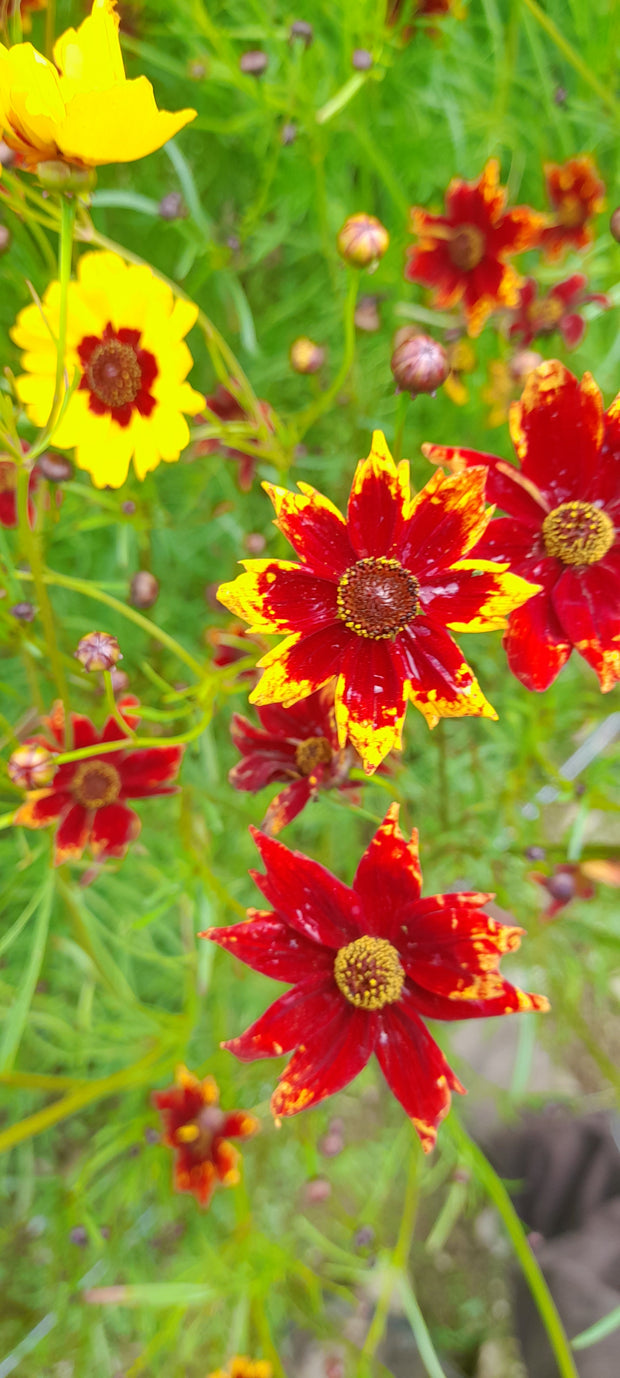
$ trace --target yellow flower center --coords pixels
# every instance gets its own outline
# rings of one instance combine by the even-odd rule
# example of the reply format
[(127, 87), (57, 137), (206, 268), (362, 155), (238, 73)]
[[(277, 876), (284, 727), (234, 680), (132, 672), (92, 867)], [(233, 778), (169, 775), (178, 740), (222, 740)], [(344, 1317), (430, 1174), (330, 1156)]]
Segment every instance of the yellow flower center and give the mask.
[(299, 743), (296, 749), (296, 764), (302, 776), (309, 776), (319, 764), (328, 764), (332, 758), (332, 748), (328, 740), (323, 736), (309, 738)]
[(588, 210), (580, 197), (574, 194), (568, 194), (563, 197), (558, 208), (558, 219), (560, 223), (564, 228), (571, 229), (578, 228), (583, 225), (588, 217)]
[(406, 627), (419, 611), (418, 581), (398, 560), (385, 557), (370, 557), (361, 560), (346, 570), (339, 582), (337, 594), (337, 613), (350, 631), (373, 640), (392, 638)]
[(615, 541), (615, 529), (613, 521), (606, 512), (589, 503), (581, 501), (564, 502), (546, 516), (542, 528), (543, 540), (547, 554), (570, 566), (589, 565), (597, 562), (604, 557)]
[(96, 346), (90, 358), (86, 371), (86, 378), (89, 387), (104, 404), (111, 408), (118, 408), (131, 403), (135, 400), (142, 385), (142, 371), (133, 347), (118, 340), (108, 340)]
[(0, 494), (15, 491), (16, 487), (17, 466), (10, 461), (6, 461), (0, 460)]
[(477, 267), (484, 257), (486, 246), (486, 241), (483, 233), (477, 226), (467, 223), (460, 226), (452, 233), (448, 242), (448, 250), (449, 256), (454, 266), (463, 271), (471, 271)]
[(400, 997), (405, 977), (397, 951), (387, 940), (369, 936), (363, 936), (337, 951), (334, 966), (334, 977), (339, 988), (347, 1000), (356, 1007), (371, 1011), (380, 1009), (387, 1004), (395, 1003)]
[(121, 788), (121, 778), (118, 771), (110, 764), (101, 760), (84, 762), (79, 765), (71, 782), (71, 790), (77, 802), (87, 809), (98, 809), (113, 802), (118, 798)]
[(533, 304), (530, 313), (531, 324), (535, 331), (543, 333), (553, 331), (566, 311), (566, 306), (557, 298), (550, 297), (541, 302)]

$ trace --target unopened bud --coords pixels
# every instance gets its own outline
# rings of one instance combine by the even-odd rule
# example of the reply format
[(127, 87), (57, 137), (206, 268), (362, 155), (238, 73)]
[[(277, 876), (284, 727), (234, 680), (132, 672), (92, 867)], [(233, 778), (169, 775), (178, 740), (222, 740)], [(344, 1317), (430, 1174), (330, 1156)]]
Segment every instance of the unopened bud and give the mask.
[(358, 71), (363, 71), (370, 70), (373, 65), (373, 59), (371, 54), (367, 49), (358, 48), (353, 51), (351, 60), (353, 68)]
[(96, 185), (96, 173), (94, 168), (89, 168), (58, 160), (41, 161), (37, 166), (37, 174), (39, 182), (45, 189), (58, 192), (70, 191), (83, 194), (93, 190)]
[(308, 337), (302, 336), (296, 339), (290, 347), (289, 356), (290, 365), (295, 372), (305, 375), (317, 373), (325, 362), (326, 352), (322, 347)]
[(188, 76), (193, 80), (198, 81), (203, 79), (206, 77), (208, 68), (206, 62), (196, 59), (189, 63), (188, 68)]
[(6, 225), (0, 223), (0, 254), (4, 254), (10, 247), (12, 237), (10, 231)]
[(568, 871), (559, 871), (550, 877), (546, 887), (552, 898), (563, 903), (567, 903), (574, 898), (576, 891), (576, 884), (574, 875)]
[(524, 383), (529, 374), (544, 361), (541, 354), (535, 351), (525, 349), (516, 352), (509, 361), (509, 369), (510, 375), (514, 382), (518, 384)]
[(377, 298), (373, 296), (362, 296), (358, 302), (356, 307), (354, 320), (356, 328), (367, 333), (373, 333), (380, 329), (381, 322), (380, 318)]
[(266, 538), (262, 533), (258, 532), (247, 533), (244, 539), (244, 545), (249, 554), (255, 556), (261, 555), (265, 548), (266, 544)]
[(143, 609), (150, 608), (157, 600), (159, 593), (159, 582), (153, 574), (145, 570), (136, 572), (131, 581), (129, 598), (132, 605)]
[(31, 623), (34, 619), (36, 615), (36, 610), (33, 604), (27, 601), (23, 601), (12, 606), (9, 610), (10, 614), (18, 621), (26, 623)]
[(306, 21), (298, 20), (291, 24), (289, 32), (289, 38), (292, 43), (296, 39), (302, 40), (305, 46), (308, 47), (313, 43), (314, 33), (312, 25)]
[(312, 1205), (320, 1204), (328, 1200), (331, 1195), (331, 1185), (327, 1179), (323, 1178), (315, 1178), (308, 1182), (305, 1187), (304, 1193), (305, 1199), (307, 1204)]
[(263, 74), (267, 68), (269, 61), (268, 56), (263, 50), (250, 50), (242, 55), (239, 62), (240, 70), (245, 74), (249, 74), (257, 77)]
[(108, 633), (93, 631), (81, 639), (74, 654), (87, 672), (110, 671), (122, 657), (117, 638)]
[(58, 483), (69, 480), (73, 475), (73, 468), (71, 464), (65, 457), (58, 454), (44, 453), (38, 459), (36, 463), (36, 469), (44, 478), (53, 483)]
[(614, 239), (618, 242), (620, 242), (620, 206), (613, 211), (610, 220), (610, 231)]
[(26, 743), (14, 751), (8, 762), (8, 772), (10, 780), (18, 787), (25, 790), (34, 790), (44, 787), (53, 778), (56, 768), (52, 755), (46, 747), (32, 743)]
[(386, 252), (389, 245), (389, 232), (375, 216), (364, 213), (358, 213), (347, 218), (338, 235), (337, 242), (338, 251), (343, 259), (349, 264), (356, 267), (373, 269)]
[(286, 122), (282, 127), (280, 135), (280, 141), (283, 146), (289, 146), (295, 142), (297, 135), (297, 126), (292, 122)]
[(422, 393), (434, 393), (445, 381), (450, 370), (447, 353), (443, 345), (431, 337), (423, 334), (411, 335), (396, 346), (391, 359), (391, 368), (399, 391), (407, 391), (413, 396)]
[(172, 221), (187, 217), (188, 211), (183, 198), (179, 192), (174, 191), (165, 195), (159, 203), (158, 208), (159, 216), (165, 220)]

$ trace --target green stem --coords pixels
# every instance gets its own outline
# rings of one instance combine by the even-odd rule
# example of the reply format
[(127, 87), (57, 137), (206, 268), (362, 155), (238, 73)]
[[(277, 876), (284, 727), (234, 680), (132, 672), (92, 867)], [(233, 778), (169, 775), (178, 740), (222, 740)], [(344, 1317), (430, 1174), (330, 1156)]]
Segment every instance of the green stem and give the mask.
[(111, 671), (103, 671), (104, 690), (107, 708), (109, 713), (122, 730), (124, 736), (132, 741), (135, 737), (135, 731), (129, 727), (118, 708), (115, 698), (111, 675)]
[(388, 1316), (391, 1299), (396, 1283), (400, 1281), (399, 1275), (403, 1274), (409, 1256), (416, 1221), (418, 1198), (418, 1179), (419, 1145), (416, 1138), (411, 1147), (408, 1174), (401, 1220), (397, 1241), (388, 1266), (386, 1278), (361, 1353), (366, 1362), (374, 1356), (383, 1335)]
[(396, 411), (393, 450), (393, 456), (395, 463), (399, 463), (402, 457), (403, 449), (403, 441), (404, 431), (410, 398), (410, 394), (406, 391), (400, 393), (398, 397)]
[(26, 455), (27, 462), (31, 464), (42, 453), (53, 436), (58, 422), (67, 402), (70, 390), (65, 377), (65, 364), (68, 306), (68, 290), (71, 273), (73, 238), (76, 210), (76, 203), (74, 199), (64, 195), (61, 199), (61, 209), (59, 251), (59, 308), (55, 386), (51, 408), (47, 423)]
[(349, 283), (344, 308), (344, 349), (341, 367), (332, 384), (299, 416), (294, 424), (296, 444), (300, 441), (316, 420), (329, 409), (337, 397), (349, 374), (354, 363), (356, 342), (355, 331), (355, 315), (359, 278), (359, 272), (351, 269), (349, 273)]
[(595, 74), (566, 39), (550, 17), (546, 14), (535, 0), (521, 0), (529, 10), (565, 58), (574, 69), (598, 96), (602, 103), (608, 107), (614, 115), (618, 115), (620, 107), (618, 102), (612, 93), (603, 83), (599, 81)]
[[(44, 577), (44, 565), (41, 548), (41, 532), (31, 528), (29, 516), (29, 489), (30, 469), (24, 461), (19, 468), (17, 478), (17, 500), (20, 543), (30, 568), (29, 575), (33, 579), (35, 596), (42, 624), (49, 663), (57, 690), (65, 709), (65, 723), (70, 721), (68, 709), (69, 701), (67, 685), (60, 650), (58, 646), (53, 612)], [(20, 571), (21, 577), (28, 577), (28, 572)]]
[(404, 1274), (399, 1280), (399, 1288), (404, 1311), (415, 1339), (420, 1358), (429, 1378), (447, 1378), (435, 1350), (414, 1291)]
[(561, 1378), (578, 1378), (578, 1372), (571, 1351), (570, 1345), (545, 1278), (532, 1250), (520, 1220), (504, 1185), (481, 1150), (470, 1137), (453, 1112), (447, 1121), (446, 1126), (461, 1157), (469, 1164), (476, 1178), (496, 1208), (500, 1215), (537, 1308), (555, 1358)]

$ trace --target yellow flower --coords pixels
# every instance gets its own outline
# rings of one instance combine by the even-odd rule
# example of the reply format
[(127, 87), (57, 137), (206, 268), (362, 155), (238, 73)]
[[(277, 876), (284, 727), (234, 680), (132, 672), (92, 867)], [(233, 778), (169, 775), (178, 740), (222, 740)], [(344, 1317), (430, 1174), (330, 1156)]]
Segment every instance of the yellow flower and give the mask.
[(62, 160), (89, 167), (115, 162), (130, 162), (160, 147), (196, 116), (196, 111), (188, 109), (173, 113), (157, 110), (151, 83), (143, 76), (131, 81), (126, 80), (118, 35), (119, 22), (114, 0), (94, 0), (91, 15), (76, 29), (68, 29), (57, 41), (54, 48), (54, 66), (29, 43), (18, 44), (8, 49), (0, 44), (0, 129), (5, 142), (18, 154), (23, 166), (32, 171), (40, 162)]
[[(185, 381), (193, 362), (184, 338), (197, 319), (197, 306), (174, 297), (171, 289), (146, 266), (126, 265), (120, 257), (110, 252), (89, 252), (79, 260), (77, 281), (69, 282), (66, 366), (69, 381), (78, 373), (78, 382), (54, 435), (54, 445), (61, 449), (76, 448), (76, 465), (90, 472), (96, 487), (123, 485), (132, 458), (139, 480), (162, 461), (176, 461), (190, 439), (185, 413), (194, 415), (204, 408), (204, 398)], [(59, 282), (49, 285), (41, 306), (32, 303), (21, 311), (10, 334), (23, 353), (23, 374), (17, 381), (17, 391), (31, 421), (39, 428), (45, 425), (50, 414), (54, 390), (59, 309)]]
[(217, 1370), (208, 1375), (208, 1378), (272, 1378), (273, 1369), (271, 1363), (266, 1360), (252, 1360), (245, 1356), (233, 1356), (229, 1361), (226, 1368)]

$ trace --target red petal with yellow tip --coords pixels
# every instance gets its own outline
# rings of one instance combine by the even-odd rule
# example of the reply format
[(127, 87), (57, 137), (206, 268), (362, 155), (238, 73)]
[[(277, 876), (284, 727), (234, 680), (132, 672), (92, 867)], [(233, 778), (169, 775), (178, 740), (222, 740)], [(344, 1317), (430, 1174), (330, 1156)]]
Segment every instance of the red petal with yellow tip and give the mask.
[(604, 430), (604, 411), (600, 390), (587, 373), (581, 383), (559, 361), (551, 360), (541, 365), (528, 376), (520, 402), (515, 404), (511, 417), (511, 434), (520, 459), (523, 474), (537, 485), (555, 506), (574, 496), (575, 491), (583, 487), (583, 479), (599, 467)]
[(390, 938), (392, 919), (397, 928), (398, 936), (402, 938), (400, 911), (406, 906), (418, 900), (421, 892), (422, 876), (419, 859), (417, 829), (408, 840), (399, 827), (399, 805), (393, 804), (360, 860), (353, 882), (353, 888), (362, 901), (367, 932)]
[(307, 981), (301, 986), (295, 987), (275, 1001), (260, 1018), (241, 1035), (225, 1042), (222, 1046), (231, 1052), (241, 1061), (252, 1061), (263, 1058), (278, 1056), (288, 1052), (297, 1045), (305, 1045), (309, 1029), (313, 1031), (313, 1048), (317, 1040), (317, 1028), (327, 1030), (334, 1021), (342, 1022), (346, 1014), (332, 978), (320, 978), (312, 984)]
[(447, 476), (440, 471), (434, 474), (421, 492), (413, 499), (408, 522), (398, 542), (396, 555), (424, 585), (425, 576), (447, 567), (465, 555), (482, 535), (489, 521), (485, 506), (486, 469), (481, 467), (464, 473)]
[(389, 1007), (377, 1016), (378, 1029), (375, 1050), (386, 1081), (412, 1122), (426, 1153), (434, 1147), (438, 1125), (450, 1110), (451, 1090), (462, 1093), (464, 1089), (450, 1068), (442, 1052), (422, 1022), (409, 995), (405, 993), (398, 1006)]
[(291, 928), (285, 920), (268, 913), (257, 913), (248, 920), (227, 928), (212, 928), (199, 936), (211, 939), (254, 970), (270, 978), (288, 983), (303, 982), (311, 978), (332, 975), (334, 956), (333, 949), (323, 947)]
[(324, 578), (336, 580), (356, 558), (348, 537), (344, 518), (329, 500), (308, 484), (299, 482), (298, 486), (302, 492), (296, 493), (265, 483), (264, 487), (273, 502), (276, 512), (276, 525), (289, 541), (304, 564), (308, 565), (314, 573)]
[(366, 1064), (373, 1051), (376, 1029), (375, 1021), (363, 1012), (340, 1004), (329, 1023), (325, 1022), (319, 1034), (315, 1032), (312, 1050), (301, 1045), (285, 1069), (271, 1100), (273, 1115), (291, 1116), (318, 1103), (341, 1089), (357, 1076)]
[(358, 558), (389, 555), (392, 551), (402, 526), (404, 508), (410, 496), (407, 466), (396, 467), (381, 432), (375, 432), (369, 457), (361, 461), (356, 468), (348, 504), (348, 535)]
[(620, 679), (620, 551), (616, 569), (605, 569), (603, 561), (581, 569), (565, 569), (552, 592), (553, 609), (567, 639), (592, 667), (597, 675), (603, 692), (609, 692)]

